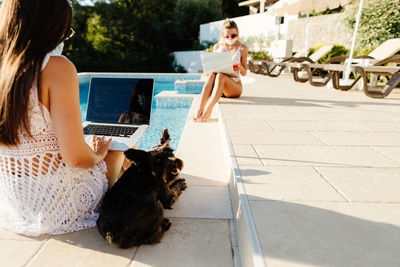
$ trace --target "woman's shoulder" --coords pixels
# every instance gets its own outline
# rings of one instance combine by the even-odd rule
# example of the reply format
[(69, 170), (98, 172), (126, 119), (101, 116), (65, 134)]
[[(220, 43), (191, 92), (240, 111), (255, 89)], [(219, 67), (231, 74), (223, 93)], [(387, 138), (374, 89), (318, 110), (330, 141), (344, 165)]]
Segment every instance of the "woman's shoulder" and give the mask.
[(47, 64), (44, 67), (41, 72), (41, 86), (49, 88), (55, 88), (62, 87), (78, 80), (77, 70), (74, 64), (70, 60), (63, 56), (55, 55), (49, 57)]
[(248, 47), (246, 46), (247, 45), (241, 42), (240, 44), (242, 52), (243, 51), (247, 51), (248, 49)]
[(47, 54), (43, 62), (42, 71), (46, 70), (47, 69), (59, 69), (65, 71), (76, 71), (75, 65), (67, 58), (65, 56), (59, 55)]

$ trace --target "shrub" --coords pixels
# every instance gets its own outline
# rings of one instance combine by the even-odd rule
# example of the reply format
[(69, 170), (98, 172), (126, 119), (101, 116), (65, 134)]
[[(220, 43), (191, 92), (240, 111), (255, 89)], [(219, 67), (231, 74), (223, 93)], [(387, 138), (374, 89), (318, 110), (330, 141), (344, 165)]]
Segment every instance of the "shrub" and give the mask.
[[(321, 58), (318, 62), (318, 63), (322, 63), (325, 62), (331, 58), (336, 56), (347, 55), (348, 55), (349, 51), (343, 46), (338, 44), (334, 44), (334, 46), (330, 52), (326, 55)], [(329, 45), (329, 43), (321, 43), (323, 44), (318, 44), (312, 47), (309, 52), (308, 55), (309, 56), (319, 49), (320, 48), (325, 45)]]
[[(357, 37), (356, 54), (359, 55), (366, 50), (370, 51), (378, 46), (385, 41), (392, 38), (400, 38), (400, 0), (366, 0), (363, 7)], [(355, 16), (358, 10), (359, 5), (359, 1), (356, 1), (351, 9), (348, 10), (346, 20), (349, 26), (354, 29), (355, 23)]]
[(191, 49), (199, 45), (199, 29), (201, 24), (222, 19), (222, 15), (221, 0), (177, 0), (174, 10), (173, 18), (172, 18), (175, 24), (176, 40), (175, 39), (176, 49), (180, 50)]
[(270, 58), (270, 57), (267, 53), (266, 51), (261, 50), (259, 51), (248, 51), (248, 57), (249, 55), (250, 59), (255, 60), (269, 60)]

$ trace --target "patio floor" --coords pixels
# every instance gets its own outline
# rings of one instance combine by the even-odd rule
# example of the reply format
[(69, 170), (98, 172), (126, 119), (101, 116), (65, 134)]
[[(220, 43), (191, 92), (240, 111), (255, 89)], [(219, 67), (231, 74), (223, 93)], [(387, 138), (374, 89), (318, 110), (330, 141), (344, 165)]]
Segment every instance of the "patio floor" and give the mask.
[(359, 91), (343, 92), (328, 88), (319, 88), (306, 84), (296, 83), (291, 76), (273, 78), (249, 73), (249, 77), (257, 81), (246, 85), (241, 99), (224, 99), (220, 103), (241, 174), (265, 261), (268, 266), (400, 266), (400, 91), (396, 90), (385, 99), (371, 99)]

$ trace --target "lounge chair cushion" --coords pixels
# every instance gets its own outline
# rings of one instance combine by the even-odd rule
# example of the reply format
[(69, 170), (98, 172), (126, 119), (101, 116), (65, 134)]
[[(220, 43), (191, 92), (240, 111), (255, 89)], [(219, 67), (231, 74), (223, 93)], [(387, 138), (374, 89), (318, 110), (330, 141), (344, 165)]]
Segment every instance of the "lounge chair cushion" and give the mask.
[(368, 55), (378, 60), (381, 60), (394, 55), (399, 51), (400, 51), (400, 38), (394, 38), (386, 41), (380, 45), (370, 53)]
[(330, 45), (325, 45), (320, 48), (316, 51), (309, 57), (313, 62), (317, 62), (319, 60), (333, 49), (334, 45), (332, 44)]

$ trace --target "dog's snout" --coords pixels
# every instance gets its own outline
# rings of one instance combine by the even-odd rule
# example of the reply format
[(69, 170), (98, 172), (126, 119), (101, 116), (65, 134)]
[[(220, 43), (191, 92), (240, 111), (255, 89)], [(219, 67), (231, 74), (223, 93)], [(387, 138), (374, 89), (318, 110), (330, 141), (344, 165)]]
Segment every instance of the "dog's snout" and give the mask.
[(182, 160), (178, 158), (176, 158), (175, 164), (176, 168), (180, 169), (181, 170), (182, 170), (184, 165)]

